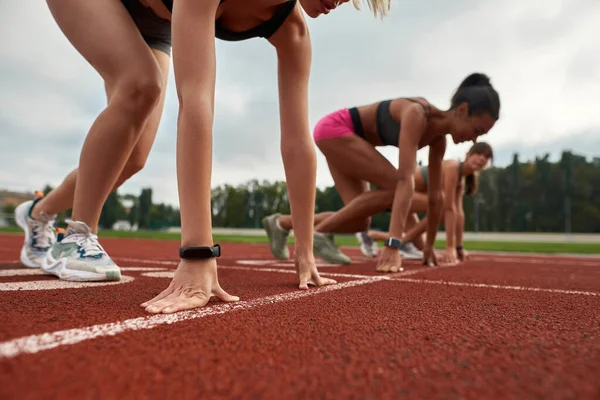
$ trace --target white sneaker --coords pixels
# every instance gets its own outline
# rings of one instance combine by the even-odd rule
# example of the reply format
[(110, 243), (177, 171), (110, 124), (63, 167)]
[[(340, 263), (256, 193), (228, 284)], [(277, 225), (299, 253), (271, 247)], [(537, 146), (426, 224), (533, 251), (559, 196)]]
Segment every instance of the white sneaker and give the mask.
[(56, 240), (54, 226), (56, 216), (42, 215), (37, 219), (33, 219), (30, 214), (33, 207), (42, 197), (39, 197), (34, 200), (27, 201), (17, 206), (14, 212), (16, 222), (20, 228), (24, 230), (25, 234), (24, 243), (21, 250), (20, 259), (23, 265), (30, 268), (40, 268), (47, 253)]
[(63, 239), (54, 244), (43, 260), (42, 268), (45, 272), (55, 275), (63, 280), (72, 281), (118, 281), (121, 277), (120, 269), (113, 261), (99, 243), (98, 238), (85, 223), (77, 221), (67, 220), (69, 227)]
[(413, 242), (409, 241), (402, 244), (399, 250), (402, 257), (402, 258), (406, 259), (415, 260), (419, 260), (423, 258), (423, 253), (415, 246)]
[(370, 237), (368, 235), (366, 231), (356, 233), (357, 238), (360, 243), (360, 249), (365, 257), (373, 258), (377, 257), (378, 250), (377, 243)]

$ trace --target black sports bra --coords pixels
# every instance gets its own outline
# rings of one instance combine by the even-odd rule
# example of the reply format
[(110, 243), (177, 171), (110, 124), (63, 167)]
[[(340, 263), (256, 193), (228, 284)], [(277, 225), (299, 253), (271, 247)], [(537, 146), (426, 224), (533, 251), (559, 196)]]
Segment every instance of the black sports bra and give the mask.
[[(376, 109), (376, 119), (377, 135), (384, 146), (394, 146), (398, 147), (400, 132), (400, 124), (396, 121), (395, 121), (390, 112), (390, 105), (393, 100), (386, 100), (380, 102)], [(357, 106), (349, 109), (356, 134), (363, 138), (366, 138), (358, 111)], [(419, 104), (424, 110), (427, 117), (429, 116), (431, 106), (427, 103), (424, 105), (423, 103), (412, 98), (402, 98), (404, 99)]]
[[(217, 19), (215, 29), (215, 37), (222, 40), (229, 41), (241, 41), (257, 37), (268, 38), (272, 36), (278, 30), (295, 8), (297, 0), (288, 0), (278, 5), (274, 12), (272, 17), (268, 20), (255, 27), (239, 32), (232, 31), (222, 28)], [(163, 4), (172, 12), (173, 0), (162, 0)], [(226, 0), (220, 0), (220, 5)]]

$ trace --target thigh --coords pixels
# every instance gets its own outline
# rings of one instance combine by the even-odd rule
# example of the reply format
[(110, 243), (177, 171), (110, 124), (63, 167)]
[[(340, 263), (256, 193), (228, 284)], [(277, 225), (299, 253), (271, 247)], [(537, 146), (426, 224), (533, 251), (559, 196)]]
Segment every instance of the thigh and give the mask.
[(354, 134), (336, 138), (317, 141), (317, 145), (326, 158), (331, 171), (332, 166), (340, 174), (342, 174), (357, 181), (365, 181), (374, 184), (378, 189), (387, 190), (394, 190), (396, 186), (396, 168), (378, 151), (373, 146), (363, 139)]
[(147, 75), (155, 77), (159, 74), (159, 68), (155, 59), (125, 7), (120, 0), (46, 0), (53, 16), (63, 33), (75, 48), (96, 70), (110, 87), (125, 75), (138, 78)]
[(426, 193), (419, 192), (415, 192), (412, 198), (410, 211), (416, 213), (427, 213), (428, 209), (428, 197)]
[(352, 177), (337, 169), (335, 165), (328, 162), (330, 173), (334, 181), (334, 185), (344, 204), (346, 205), (359, 195), (369, 190), (368, 182)]

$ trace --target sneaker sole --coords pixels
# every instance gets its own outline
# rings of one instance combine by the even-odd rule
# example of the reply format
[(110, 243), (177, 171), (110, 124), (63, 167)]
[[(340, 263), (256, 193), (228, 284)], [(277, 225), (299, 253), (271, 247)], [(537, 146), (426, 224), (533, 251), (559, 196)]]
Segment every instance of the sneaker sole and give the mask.
[(53, 260), (46, 257), (43, 262), (41, 267), (44, 272), (48, 274), (54, 275), (61, 279), (66, 281), (81, 282), (112, 281), (119, 281), (121, 278), (121, 272), (119, 266), (99, 272), (84, 271), (71, 269), (67, 267), (68, 258), (61, 258), (57, 260)]
[(31, 268), (39, 268), (42, 266), (28, 258), (27, 253), (27, 244), (30, 240), (29, 230), (27, 224), (26, 220), (22, 216), (28, 212), (22, 210), (31, 206), (30, 202), (28, 201), (17, 206), (14, 212), (15, 221), (20, 228), (24, 231), (25, 235), (24, 243), (21, 250), (20, 256), (20, 260), (22, 264), (26, 267)]
[(273, 233), (271, 229), (270, 220), (269, 222), (269, 217), (264, 217), (261, 221), (266, 232), (269, 240), (269, 247), (273, 256), (281, 260), (288, 260), (289, 258), (289, 251), (287, 252), (287, 256), (284, 254), (280, 256), (276, 254), (273, 250), (272, 245), (271, 245), (273, 241)]
[(403, 259), (412, 260), (418, 260), (422, 259), (422, 256), (406, 254), (406, 253), (401, 252), (401, 256)]
[[(352, 262), (351, 258), (341, 252), (337, 248), (337, 253), (333, 253), (329, 252), (329, 253), (325, 250), (321, 251), (321, 247), (316, 245), (317, 240), (313, 240), (313, 251), (315, 256), (320, 258), (330, 264), (343, 265), (351, 264)], [(324, 245), (327, 246), (326, 242)]]

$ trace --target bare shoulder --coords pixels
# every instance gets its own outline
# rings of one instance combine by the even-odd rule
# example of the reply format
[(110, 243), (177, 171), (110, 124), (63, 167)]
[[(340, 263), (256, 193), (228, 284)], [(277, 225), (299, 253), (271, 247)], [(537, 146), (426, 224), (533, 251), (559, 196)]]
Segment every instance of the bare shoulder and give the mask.
[(459, 161), (455, 160), (444, 160), (442, 164), (442, 168), (443, 170), (444, 176), (451, 180), (453, 182), (458, 180), (459, 179), (458, 168)]
[(446, 170), (457, 170), (458, 166), (460, 162), (458, 160), (448, 159), (443, 161), (443, 168)]
[(411, 119), (420, 120), (426, 122), (427, 114), (422, 104), (407, 100), (404, 98), (397, 98), (390, 101), (390, 113), (395, 120), (400, 123), (404, 120)]
[(295, 5), (294, 9), (281, 26), (276, 33), (269, 38), (269, 42), (276, 48), (278, 52), (282, 51), (283, 52), (292, 51), (300, 46), (305, 46), (310, 44), (310, 37), (308, 28), (299, 0)]

